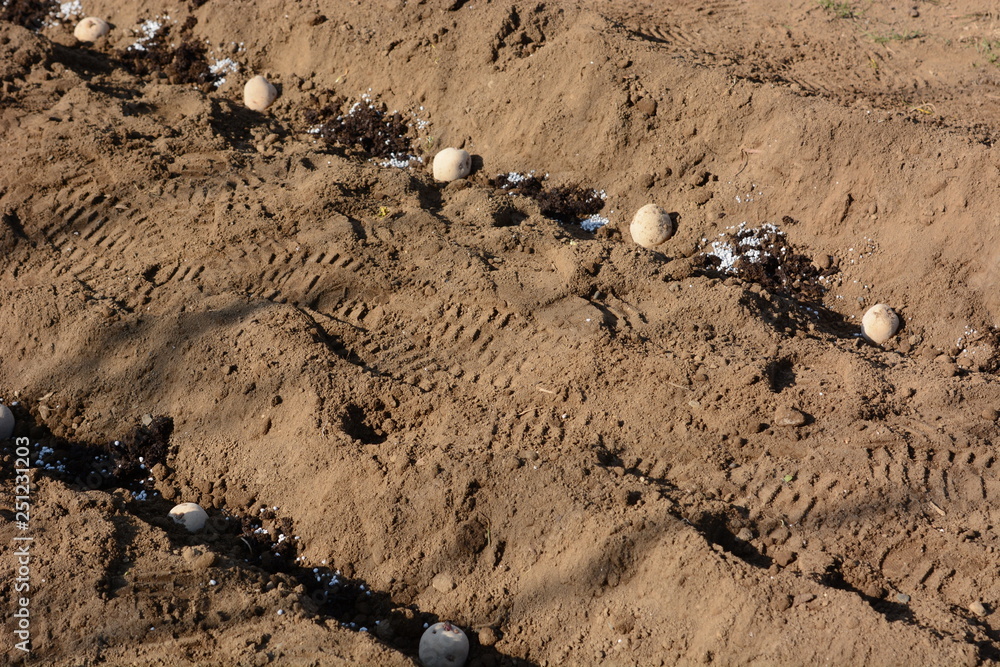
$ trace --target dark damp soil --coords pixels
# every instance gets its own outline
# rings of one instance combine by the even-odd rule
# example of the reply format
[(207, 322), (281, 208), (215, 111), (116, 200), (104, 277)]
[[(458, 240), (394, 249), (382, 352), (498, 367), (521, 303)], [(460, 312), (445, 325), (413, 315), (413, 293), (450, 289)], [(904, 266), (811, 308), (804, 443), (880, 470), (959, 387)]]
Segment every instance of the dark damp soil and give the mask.
[(543, 215), (565, 223), (574, 223), (597, 213), (604, 207), (604, 200), (599, 192), (591, 188), (585, 188), (575, 184), (560, 186), (548, 187), (546, 181), (533, 175), (526, 176), (507, 174), (500, 174), (491, 181), (493, 187), (515, 194), (530, 197), (538, 202)]
[(410, 129), (400, 112), (388, 112), (384, 104), (363, 99), (348, 106), (342, 98), (337, 98), (330, 102), (317, 108), (308, 109), (301, 114), (308, 125), (315, 128), (316, 134), (330, 145), (357, 149), (372, 157), (388, 157), (410, 155), (414, 149)]

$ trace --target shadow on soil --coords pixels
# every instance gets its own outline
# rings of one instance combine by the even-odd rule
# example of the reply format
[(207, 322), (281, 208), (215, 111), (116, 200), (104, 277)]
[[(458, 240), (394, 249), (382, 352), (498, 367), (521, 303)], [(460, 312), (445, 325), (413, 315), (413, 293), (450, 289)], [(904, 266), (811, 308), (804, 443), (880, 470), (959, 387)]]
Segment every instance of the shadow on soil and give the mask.
[[(725, 552), (756, 568), (766, 570), (773, 566), (773, 559), (760, 551), (749, 541), (740, 536), (741, 531), (749, 529), (751, 536), (759, 531), (751, 520), (747, 509), (734, 504), (714, 501), (693, 504), (685, 502), (678, 488), (665, 479), (645, 476), (645, 481), (663, 497), (672, 500), (671, 515), (693, 527), (709, 544), (717, 545)], [(859, 588), (842, 570), (843, 560), (836, 559), (825, 571), (813, 576), (813, 580), (822, 586), (855, 594), (888, 622), (907, 624), (939, 637), (946, 635), (942, 631), (919, 621), (904, 596), (897, 600), (891, 599), (893, 592), (883, 588), (883, 595), (872, 595)], [(994, 661), (1000, 657), (1000, 633), (983, 621), (970, 616), (970, 622), (981, 626), (990, 640), (974, 642), (980, 661)], [(638, 478), (644, 475), (638, 468), (627, 468), (619, 454), (602, 446), (595, 449), (597, 464), (605, 469), (622, 468), (623, 474)], [(843, 516), (873, 515), (884, 508), (888, 499), (882, 498), (879, 502), (860, 504), (856, 510)], [(630, 554), (635, 557), (636, 545), (631, 543)]]
[[(213, 510), (204, 529), (194, 535), (167, 516), (174, 503), (159, 496), (148, 470), (158, 465), (168, 466), (173, 453), (169, 440), (174, 425), (169, 417), (150, 418), (120, 439), (104, 446), (71, 441), (54, 435), (46, 426), (38, 424), (24, 404), (12, 405), (16, 421), (15, 434), (3, 444), (4, 454), (13, 454), (14, 438), (29, 437), (33, 467), (42, 475), (80, 492), (120, 489), (147, 499), (127, 502), (123, 510), (150, 526), (164, 531), (176, 547), (194, 546), (216, 554), (216, 567), (237, 571), (260, 579), (263, 586), (272, 587), (277, 579), (292, 589), (303, 590), (294, 609), (315, 620), (334, 620), (344, 629), (369, 632), (383, 644), (416, 659), (423, 629), (443, 619), (432, 613), (422, 612), (416, 604), (403, 605), (393, 600), (389, 593), (372, 589), (363, 579), (347, 576), (331, 564), (318, 567), (300, 566), (293, 522), (264, 507), (257, 515), (221, 508)], [(116, 550), (108, 556), (107, 567), (98, 592), (103, 600), (115, 598), (128, 584), (123, 575), (130, 569), (126, 557), (138, 533), (128, 521), (114, 521)], [(531, 667), (536, 663), (508, 655), (479, 643), (477, 634), (465, 629), (470, 642), (469, 664), (485, 666)], [(5, 466), (4, 479), (12, 474), (13, 467)]]

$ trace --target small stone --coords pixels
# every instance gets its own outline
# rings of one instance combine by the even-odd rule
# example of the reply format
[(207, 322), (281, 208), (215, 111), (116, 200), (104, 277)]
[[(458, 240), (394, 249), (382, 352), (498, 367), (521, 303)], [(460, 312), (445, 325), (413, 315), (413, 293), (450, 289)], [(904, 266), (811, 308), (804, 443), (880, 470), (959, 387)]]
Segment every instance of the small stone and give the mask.
[(897, 593), (896, 597), (899, 602), (904, 604), (909, 602), (912, 598), (908, 595), (903, 593)]
[(143, 426), (148, 426), (152, 423), (153, 419), (151, 414), (147, 413), (142, 416), (141, 421)]
[(819, 269), (824, 270), (829, 268), (832, 264), (832, 259), (830, 255), (824, 254), (819, 254), (814, 257), (814, 263)]
[(772, 601), (771, 605), (774, 610), (780, 612), (785, 611), (790, 608), (792, 603), (791, 598), (787, 595), (777, 595)]
[(996, 421), (1000, 416), (1000, 412), (993, 408), (986, 408), (981, 414), (982, 417), (988, 421)]
[(495, 629), (491, 627), (483, 627), (478, 632), (478, 638), (480, 645), (488, 647), (495, 645), (499, 638)]
[(920, 13), (918, 8), (917, 7), (913, 7), (910, 11), (910, 16), (914, 18), (920, 17)]
[(794, 427), (799, 427), (805, 425), (807, 420), (806, 415), (797, 409), (789, 406), (783, 406), (776, 411), (775, 420), (775, 424), (779, 426)]
[(646, 117), (651, 117), (656, 115), (657, 109), (657, 102), (650, 98), (642, 98), (635, 105), (636, 109)]
[(804, 594), (800, 594), (795, 596), (793, 600), (793, 606), (799, 606), (807, 603), (815, 599), (816, 599), (816, 594), (806, 593)]
[(432, 585), (438, 592), (447, 593), (451, 591), (456, 587), (452, 575), (445, 573), (439, 573), (432, 581)]
[(745, 527), (738, 532), (736, 537), (740, 540), (744, 542), (748, 542), (753, 539), (753, 533), (749, 528)]
[(987, 610), (983, 603), (979, 601), (976, 601), (969, 605), (969, 610), (974, 614), (978, 616), (984, 616), (987, 614)]

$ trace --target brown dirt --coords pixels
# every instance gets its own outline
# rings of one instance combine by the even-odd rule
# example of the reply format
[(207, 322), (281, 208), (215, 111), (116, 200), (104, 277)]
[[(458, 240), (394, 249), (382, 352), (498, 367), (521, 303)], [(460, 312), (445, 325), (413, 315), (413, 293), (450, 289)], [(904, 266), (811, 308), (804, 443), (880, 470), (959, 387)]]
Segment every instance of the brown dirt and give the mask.
[[(449, 619), (470, 634), (470, 665), (871, 664), (980, 664), (1000, 659), (997, 426), (1000, 307), (997, 213), (1000, 16), (973, 2), (653, 1), (377, 0), (370, 2), (88, 1), (84, 9), (113, 23), (112, 33), (93, 45), (76, 45), (70, 21), (37, 22), (36, 3), (18, 1), (29, 28), (0, 20), (0, 320), (4, 334), (0, 397), (12, 405), (34, 465), (29, 530), (15, 524), (15, 438), (2, 442), (5, 632), (14, 637), (16, 536), (33, 536), (30, 581), (31, 654), (5, 644), (6, 663), (54, 665), (414, 665), (423, 624)], [(573, 205), (598, 190), (609, 225), (593, 233), (543, 214), (544, 201), (497, 187), (498, 174), (532, 173)], [(635, 247), (627, 231), (632, 212), (652, 201), (675, 213), (679, 232), (657, 253)], [(864, 309), (880, 301), (895, 307), (905, 327), (883, 350), (862, 343), (857, 326)], [(471, 178), (442, 187), (426, 168), (443, 146), (462, 146), (476, 156)], [(165, 16), (173, 31), (143, 68), (123, 57), (145, 21)], [(394, 168), (372, 143), (397, 111), (409, 127), (399, 145), (424, 161)], [(242, 83), (255, 72), (268, 74), (282, 95), (265, 114), (242, 107)], [(189, 535), (165, 516), (174, 503), (201, 503), (211, 515), (205, 532)], [(379, 111), (324, 134), (315, 125), (357, 105)], [(227, 56), (240, 72), (204, 71)]]

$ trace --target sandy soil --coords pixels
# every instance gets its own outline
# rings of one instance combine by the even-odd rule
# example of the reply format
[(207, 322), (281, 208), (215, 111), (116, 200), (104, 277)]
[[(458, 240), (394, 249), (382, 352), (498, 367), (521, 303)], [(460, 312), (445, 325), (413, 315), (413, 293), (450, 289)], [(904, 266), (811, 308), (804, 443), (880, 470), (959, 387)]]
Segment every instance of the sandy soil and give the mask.
[[(424, 624), (450, 619), (471, 637), (470, 665), (987, 664), (1000, 659), (998, 548), (1000, 312), (997, 185), (1000, 174), (1000, 16), (969, 0), (902, 3), (754, 0), (655, 1), (385, 0), (331, 2), (83, 0), (80, 14), (106, 17), (114, 29), (94, 44), (80, 44), (54, 4), (11, 0), (0, 23), (0, 353), (0, 396), (17, 417), (14, 436), (2, 443), (5, 663), (31, 665), (414, 665)], [(674, 214), (678, 233), (656, 251), (635, 246), (628, 230), (633, 211), (653, 201)], [(30, 654), (14, 647), (19, 594), (15, 537), (30, 536)], [(860, 316), (876, 302), (894, 307), (904, 328), (882, 348), (860, 340)], [(429, 161), (445, 145), (474, 154), (474, 174), (449, 185), (433, 182)], [(30, 524), (19, 528), (14, 501), (18, 442), (31, 449)], [(263, 113), (242, 106), (242, 83), (259, 72), (276, 84), (281, 97)], [(181, 501), (199, 502), (211, 514), (205, 531), (191, 535), (166, 516)], [(592, 233), (558, 208), (574, 196), (601, 207)], [(509, 187), (533, 171), (549, 200)]]

